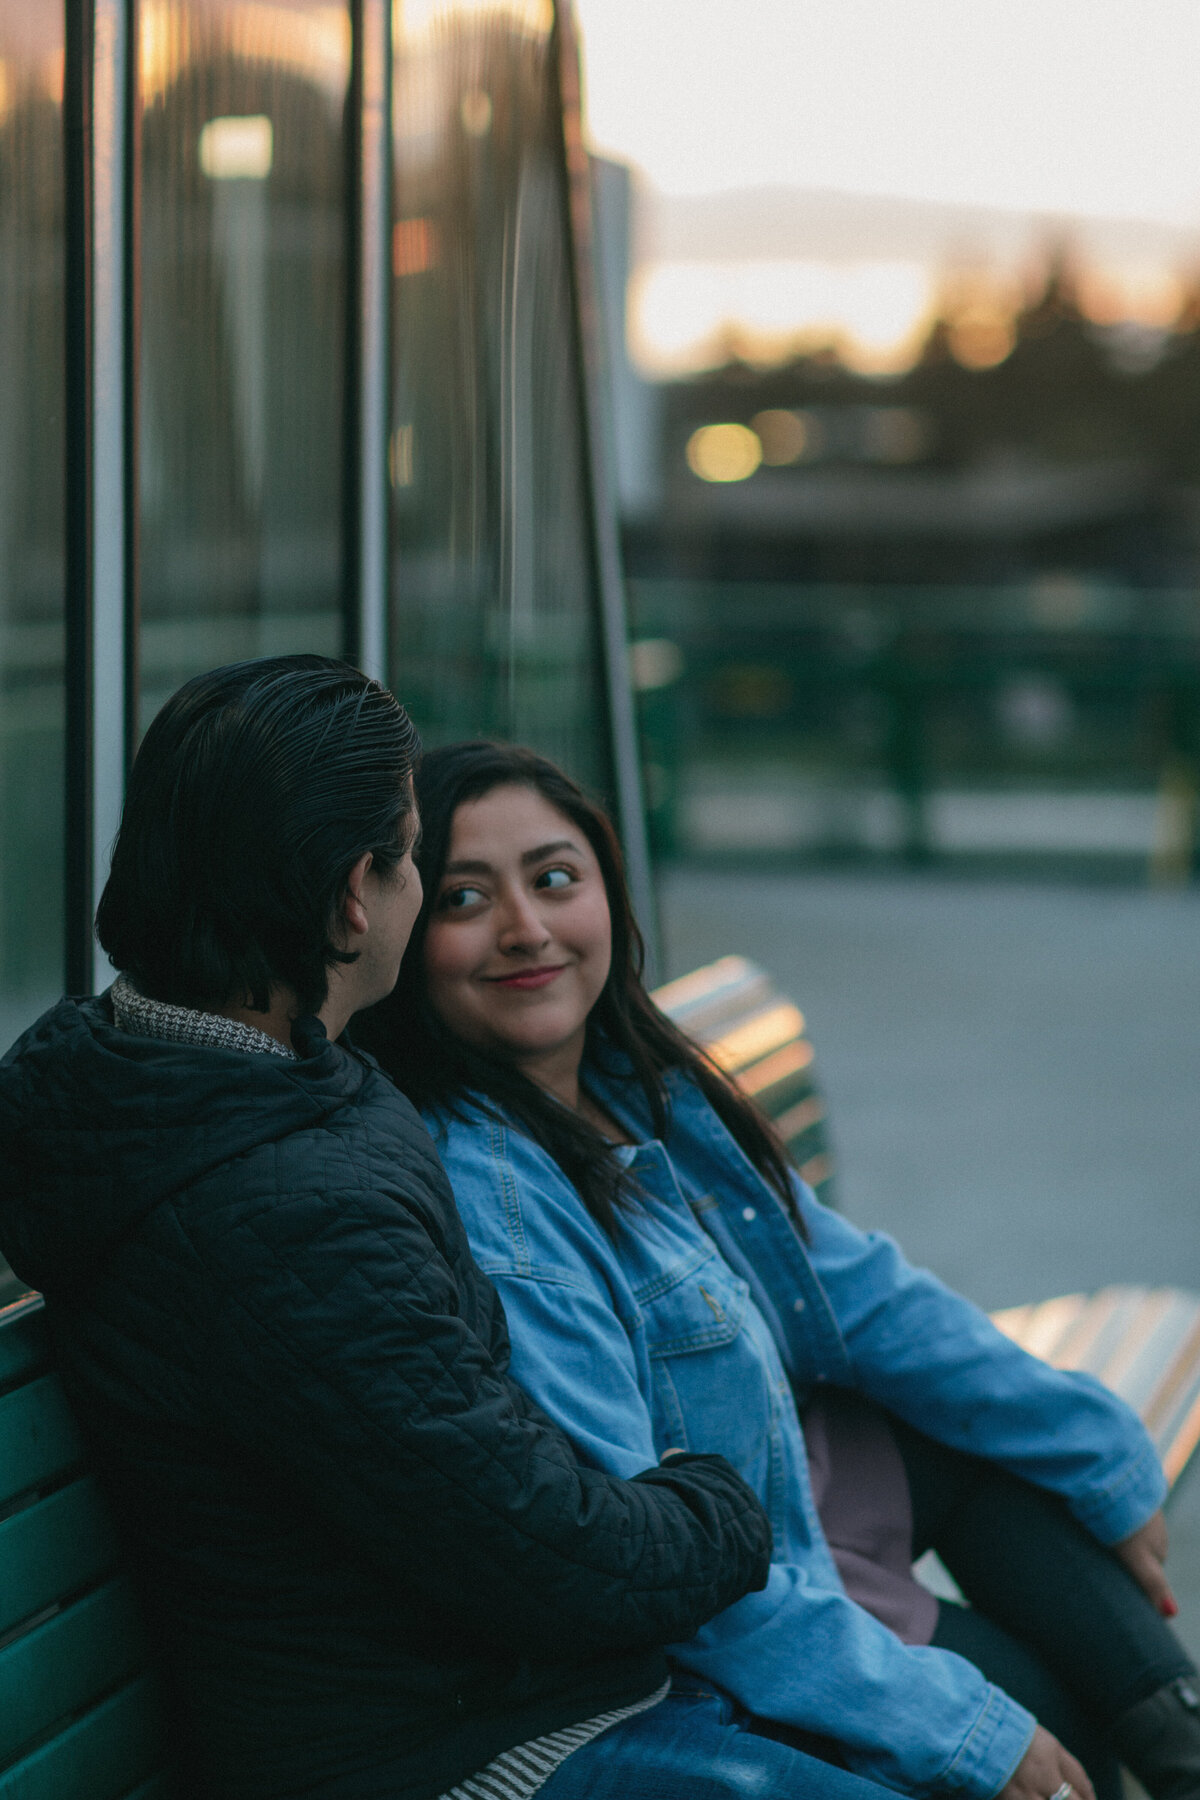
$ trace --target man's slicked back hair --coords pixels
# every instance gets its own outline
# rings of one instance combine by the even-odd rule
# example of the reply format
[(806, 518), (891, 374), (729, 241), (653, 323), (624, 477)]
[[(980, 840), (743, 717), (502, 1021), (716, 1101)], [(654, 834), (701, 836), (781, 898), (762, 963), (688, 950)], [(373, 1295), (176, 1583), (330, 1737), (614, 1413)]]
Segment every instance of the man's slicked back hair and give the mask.
[(109, 875), (97, 913), (96, 934), (114, 964), (148, 997), (204, 1010), (235, 1003), (266, 1011), (274, 986), (291, 988), (306, 1011), (317, 1011), (326, 998), (330, 966), (355, 959), (331, 935), (350, 871), (366, 851), (385, 877), (402, 859), (415, 826), (409, 781), (419, 755), (419, 740), (404, 710), (387, 690), (348, 664), (310, 654), (231, 664), (185, 683), (154, 718), (135, 760)]

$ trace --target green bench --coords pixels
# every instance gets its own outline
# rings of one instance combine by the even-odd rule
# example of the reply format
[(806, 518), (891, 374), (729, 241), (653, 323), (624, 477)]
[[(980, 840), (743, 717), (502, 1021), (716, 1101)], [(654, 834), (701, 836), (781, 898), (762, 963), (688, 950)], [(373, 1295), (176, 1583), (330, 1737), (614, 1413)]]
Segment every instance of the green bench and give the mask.
[[(114, 1537), (49, 1356), (40, 1300), (0, 1264), (0, 1800), (166, 1800), (160, 1723), (132, 1592), (120, 1569)], [(1130, 1400), (1147, 1424), (1174, 1482), (1200, 1439), (1200, 1298), (1177, 1290), (1112, 1287), (1095, 1294), (1063, 1297), (996, 1315), (999, 1326), (1027, 1348), (1064, 1367), (1088, 1368)], [(831, 1154), (812, 1050), (799, 1009), (777, 993), (763, 971), (743, 958), (727, 957), (657, 991), (658, 1002), (774, 1120), (800, 1172), (827, 1202), (833, 1199)]]
[(0, 1263), (0, 1800), (167, 1800), (161, 1772), (161, 1731), (134, 1596), (121, 1572), (114, 1536), (58, 1379), (51, 1370), (40, 1297), (23, 1288)]

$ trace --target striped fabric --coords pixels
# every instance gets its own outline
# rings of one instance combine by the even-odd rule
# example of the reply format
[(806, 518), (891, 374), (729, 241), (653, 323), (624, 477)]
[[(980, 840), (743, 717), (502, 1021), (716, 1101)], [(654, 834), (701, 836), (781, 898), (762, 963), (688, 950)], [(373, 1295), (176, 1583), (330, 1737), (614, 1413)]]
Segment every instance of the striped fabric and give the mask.
[(529, 1800), (572, 1753), (617, 1723), (650, 1709), (664, 1699), (670, 1688), (669, 1679), (655, 1693), (632, 1705), (605, 1713), (531, 1741), (507, 1751), (443, 1796), (439, 1800)]

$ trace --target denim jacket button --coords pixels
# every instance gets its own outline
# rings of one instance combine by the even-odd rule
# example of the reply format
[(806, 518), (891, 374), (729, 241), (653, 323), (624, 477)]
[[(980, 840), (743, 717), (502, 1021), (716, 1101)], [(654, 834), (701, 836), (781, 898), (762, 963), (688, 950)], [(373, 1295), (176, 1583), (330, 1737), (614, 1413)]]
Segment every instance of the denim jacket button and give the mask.
[(797, 1314), (803, 1313), (806, 1307), (806, 1302), (802, 1297), (798, 1297), (793, 1300), (792, 1308), (793, 1312)]
[(747, 1206), (743, 1209), (742, 1216), (747, 1223), (753, 1221), (757, 1216), (756, 1209), (752, 1206)]

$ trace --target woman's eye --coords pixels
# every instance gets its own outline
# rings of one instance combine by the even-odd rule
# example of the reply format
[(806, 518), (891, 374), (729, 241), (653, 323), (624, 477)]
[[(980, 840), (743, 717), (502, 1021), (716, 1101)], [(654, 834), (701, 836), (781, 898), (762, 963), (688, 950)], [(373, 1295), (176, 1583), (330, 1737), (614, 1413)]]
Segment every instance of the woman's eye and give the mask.
[(571, 872), (564, 868), (554, 868), (545, 871), (538, 877), (535, 886), (543, 888), (558, 889), (570, 885), (575, 879)]
[(481, 890), (473, 887), (460, 887), (444, 893), (439, 904), (443, 910), (462, 910), (479, 902), (483, 897)]

